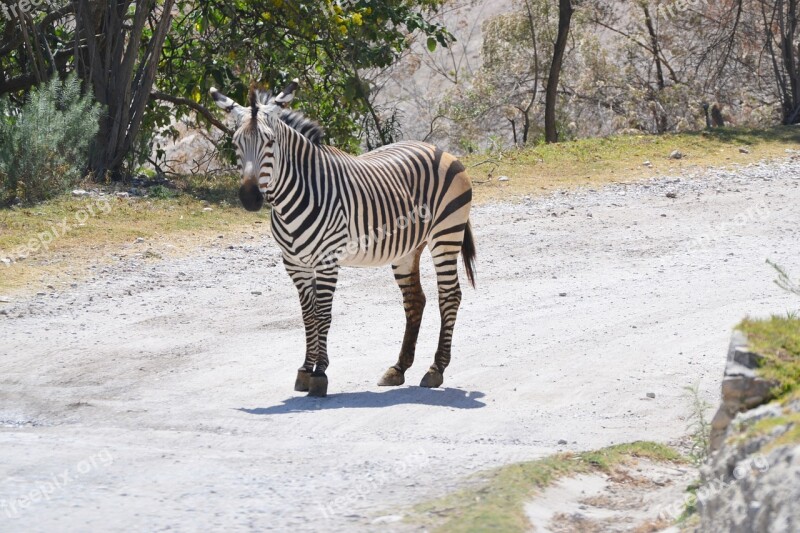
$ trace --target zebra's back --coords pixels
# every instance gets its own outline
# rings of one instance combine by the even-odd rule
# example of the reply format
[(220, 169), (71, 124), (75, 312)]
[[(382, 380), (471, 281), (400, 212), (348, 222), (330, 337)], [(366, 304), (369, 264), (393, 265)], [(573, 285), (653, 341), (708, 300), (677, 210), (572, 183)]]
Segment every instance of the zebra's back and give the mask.
[(471, 196), (471, 184), (463, 166), (455, 157), (428, 144), (414, 141), (406, 141), (386, 146), (358, 157), (342, 157), (342, 178), (339, 187), (348, 236), (347, 251), (339, 257), (340, 264), (347, 266), (377, 266), (394, 263), (417, 249), (441, 231), (466, 224)]

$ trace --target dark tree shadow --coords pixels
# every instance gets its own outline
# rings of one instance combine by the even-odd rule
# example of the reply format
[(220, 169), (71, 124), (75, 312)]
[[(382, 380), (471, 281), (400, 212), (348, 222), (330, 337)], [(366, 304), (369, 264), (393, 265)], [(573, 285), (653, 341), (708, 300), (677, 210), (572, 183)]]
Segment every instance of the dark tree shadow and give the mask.
[(330, 409), (365, 408), (379, 408), (405, 404), (415, 404), (462, 409), (474, 409), (484, 407), (485, 403), (478, 400), (486, 395), (476, 391), (466, 391), (454, 388), (436, 389), (430, 389), (419, 387), (392, 388), (384, 392), (376, 392), (368, 391), (331, 394), (324, 398), (314, 398), (302, 395), (289, 398), (278, 405), (268, 407), (252, 408), (238, 408), (237, 410), (250, 414), (259, 415), (273, 415)]

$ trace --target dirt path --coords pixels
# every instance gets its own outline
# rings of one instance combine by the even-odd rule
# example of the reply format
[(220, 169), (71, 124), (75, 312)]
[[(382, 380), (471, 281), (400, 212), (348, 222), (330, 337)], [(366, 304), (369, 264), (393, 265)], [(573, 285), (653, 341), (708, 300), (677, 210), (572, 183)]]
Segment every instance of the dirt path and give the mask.
[(686, 385), (698, 383), (704, 397), (715, 401), (730, 330), (744, 315), (787, 311), (799, 303), (773, 285), (767, 257), (800, 274), (800, 160), (704, 176), (619, 186), (476, 208), (474, 220), (479, 257), (478, 291), (466, 290), (456, 329), (453, 360), (442, 391), (415, 387), (432, 359), (439, 326), (430, 258), (425, 256), (423, 276), (429, 303), (415, 365), (408, 373), (409, 385), (388, 391), (374, 385), (385, 369), (396, 360), (404, 322), (400, 299), (389, 270), (344, 270), (337, 293), (330, 341), (329, 398), (311, 399), (291, 391), (304, 346), (295, 290), (279, 263), (277, 247), (270, 240), (206, 248), (182, 260), (130, 260), (107, 269), (70, 291), (0, 305), (0, 509), (3, 531), (205, 529), (213, 528), (314, 531), (371, 530), (393, 522), (409, 504), (450, 490), (475, 470), (567, 449), (584, 450), (636, 439), (671, 441), (686, 434)]

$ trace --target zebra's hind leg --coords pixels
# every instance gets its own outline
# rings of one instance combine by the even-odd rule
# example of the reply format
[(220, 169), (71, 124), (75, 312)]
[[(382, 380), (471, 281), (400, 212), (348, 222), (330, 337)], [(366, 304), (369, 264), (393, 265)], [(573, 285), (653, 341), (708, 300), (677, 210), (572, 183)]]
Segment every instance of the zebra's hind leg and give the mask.
[(404, 373), (413, 364), (419, 331), (426, 300), (421, 286), (419, 269), (420, 257), (425, 247), (424, 243), (416, 250), (392, 266), (395, 279), (401, 289), (406, 317), (406, 327), (402, 345), (397, 363), (388, 369), (378, 383), (379, 386), (398, 386), (404, 384)]
[(461, 242), (445, 241), (439, 241), (430, 246), (437, 276), (438, 294), (441, 322), (439, 341), (433, 364), (423, 378), (420, 384), (421, 387), (433, 388), (440, 387), (443, 382), (443, 374), (450, 361), (453, 330), (457, 313), (461, 300), (461, 292), (458, 279), (457, 264), (461, 246)]

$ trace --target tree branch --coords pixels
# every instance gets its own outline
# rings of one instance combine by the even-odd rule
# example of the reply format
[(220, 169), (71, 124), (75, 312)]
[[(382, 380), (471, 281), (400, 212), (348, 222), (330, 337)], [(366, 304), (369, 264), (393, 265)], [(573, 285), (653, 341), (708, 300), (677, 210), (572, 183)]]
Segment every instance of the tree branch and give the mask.
[(215, 117), (208, 109), (192, 100), (187, 98), (173, 96), (162, 92), (152, 91), (150, 94), (150, 99), (157, 101), (159, 100), (169, 102), (175, 105), (183, 105), (188, 107), (197, 113), (201, 115), (213, 125), (227, 135), (231, 135), (234, 133)]

